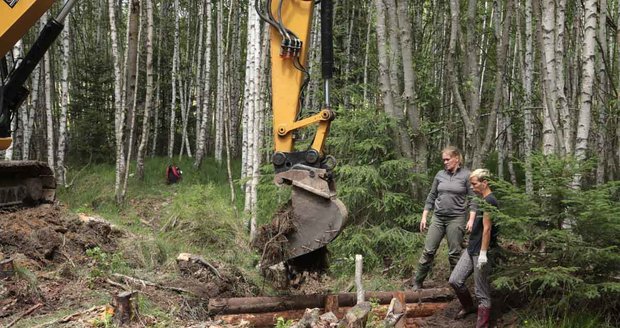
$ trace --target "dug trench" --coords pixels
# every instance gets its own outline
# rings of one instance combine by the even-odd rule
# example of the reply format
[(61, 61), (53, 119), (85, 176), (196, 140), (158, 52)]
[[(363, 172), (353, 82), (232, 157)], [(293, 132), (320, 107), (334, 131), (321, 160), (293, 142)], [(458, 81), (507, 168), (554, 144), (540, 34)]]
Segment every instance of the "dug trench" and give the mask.
[[(256, 326), (273, 325), (279, 315), (284, 319), (297, 320), (302, 318), (306, 308), (319, 308), (325, 313), (327, 298), (331, 299), (330, 307), (334, 307), (334, 294), (325, 288), (330, 284), (330, 277), (319, 270), (301, 271), (280, 290), (280, 294), (288, 294), (283, 298), (298, 305), (281, 308), (264, 306), (269, 304), (261, 294), (262, 288), (248, 281), (241, 270), (229, 264), (215, 261), (207, 262), (199, 255), (179, 254), (172, 269), (163, 265), (155, 269), (139, 264), (146, 261), (131, 251), (142, 237), (118, 228), (101, 218), (71, 213), (62, 206), (49, 204), (31, 208), (22, 208), (0, 213), (0, 327), (90, 327), (104, 321), (116, 297), (124, 293), (134, 294), (166, 314), (138, 313), (127, 326), (161, 325), (179, 327), (231, 326), (252, 325)], [(451, 319), (458, 309), (458, 304), (444, 288), (439, 287), (418, 294), (418, 299), (407, 299), (408, 327), (470, 327), (475, 321), (475, 314), (458, 323)], [(239, 299), (248, 304), (259, 302), (264, 310), (228, 313), (222, 309), (222, 299)], [(381, 299), (369, 293), (367, 300), (380, 300), (373, 309), (375, 318), (382, 318), (387, 311), (385, 301), (391, 299), (394, 292), (385, 292)], [(350, 294), (338, 294), (336, 317), (341, 318), (353, 304)], [(128, 267), (121, 270), (111, 269), (117, 259), (112, 254), (120, 254)], [(497, 319), (498, 326), (508, 326)], [(405, 295), (409, 297), (415, 292), (407, 291)], [(277, 304), (290, 304), (276, 299)], [(441, 291), (439, 297), (432, 291)]]

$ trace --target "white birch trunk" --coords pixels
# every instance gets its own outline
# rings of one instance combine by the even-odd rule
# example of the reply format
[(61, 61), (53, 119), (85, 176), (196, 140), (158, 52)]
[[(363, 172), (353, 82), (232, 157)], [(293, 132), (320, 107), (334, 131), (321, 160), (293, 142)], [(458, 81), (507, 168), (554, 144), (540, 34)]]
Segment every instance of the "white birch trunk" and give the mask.
[(173, 15), (175, 16), (174, 33), (174, 49), (173, 53), (172, 76), (171, 86), (172, 90), (169, 129), (168, 157), (172, 158), (174, 150), (175, 135), (176, 121), (176, 113), (177, 77), (179, 57), (179, 16), (178, 12), (179, 4), (179, 0), (175, 0), (174, 5), (174, 10)]
[(194, 91), (196, 96), (196, 108), (195, 131), (196, 135), (194, 148), (197, 154), (200, 142), (200, 128), (203, 108), (202, 95), (203, 97), (202, 86), (204, 83), (202, 65), (204, 59), (202, 53), (203, 53), (204, 35), (204, 28), (205, 6), (206, 1), (200, 1), (199, 6), (198, 40), (196, 76), (195, 87)]
[(214, 153), (216, 162), (220, 164), (222, 160), (223, 132), (223, 114), (226, 96), (223, 89), (224, 73), (225, 68), (224, 65), (224, 50), (225, 46), (224, 42), (223, 23), (223, 19), (224, 11), (222, 1), (217, 1), (217, 21), (216, 25), (217, 29), (217, 62), (218, 66), (217, 73), (217, 79), (220, 83), (217, 86), (217, 105), (215, 111), (215, 146)]
[(206, 12), (207, 16), (206, 23), (207, 27), (206, 28), (204, 62), (203, 71), (202, 75), (204, 80), (201, 91), (202, 95), (202, 109), (198, 139), (198, 146), (194, 163), (194, 167), (196, 168), (200, 167), (206, 151), (208, 119), (210, 113), (209, 109), (210, 103), (210, 92), (211, 94), (210, 85), (211, 59), (212, 37), (212, 4), (211, 0), (207, 0), (206, 5)]
[(605, 181), (605, 170), (607, 162), (607, 139), (606, 135), (608, 130), (607, 126), (608, 96), (609, 91), (606, 62), (609, 61), (607, 45), (607, 0), (599, 0), (598, 11), (599, 15), (598, 32), (598, 36), (597, 40), (599, 45), (600, 55), (600, 59), (597, 66), (598, 84), (598, 93), (599, 95), (597, 103), (598, 112), (597, 145), (597, 158), (598, 156), (596, 175), (596, 184), (601, 186)]
[(533, 136), (534, 132), (533, 127), (532, 101), (533, 51), (532, 22), (532, 0), (525, 0), (525, 46), (523, 66), (523, 82), (525, 99), (524, 100), (524, 138), (525, 172), (525, 188), (527, 194), (533, 195), (533, 186), (532, 165), (531, 160), (533, 144)]
[[(53, 88), (51, 66), (49, 51), (44, 56), (45, 86), (45, 104), (47, 140), (47, 162), (52, 171), (56, 173), (55, 158), (55, 145), (54, 136), (53, 107)], [(46, 22), (49, 16), (47, 12), (43, 17)]]
[[(18, 131), (20, 121), (21, 119), (21, 125), (24, 126), (27, 118), (27, 113), (26, 106), (23, 106), (19, 111), (20, 116), (16, 115), (11, 122), (11, 131)], [(20, 142), (17, 134), (13, 136), (13, 141), (11, 145), (5, 150), (4, 155), (4, 160), (13, 160), (16, 155), (14, 150), (16, 149), (16, 143)], [(13, 46), (12, 53), (13, 58), (23, 58), (23, 43), (21, 39)], [(16, 68), (14, 67), (9, 67), (9, 70)]]
[(140, 43), (142, 27), (142, 11), (140, 8), (140, 0), (132, 0), (132, 11), (137, 10), (138, 17), (137, 18), (137, 30), (135, 36), (135, 54), (129, 54), (137, 57), (131, 62), (134, 67), (130, 71), (135, 81), (127, 84), (133, 86), (133, 90), (128, 90), (127, 94), (132, 96), (127, 98), (132, 100), (131, 107), (131, 111), (133, 114), (130, 118), (129, 128), (127, 157), (124, 174), (124, 178), (121, 196), (123, 200), (126, 194), (128, 179), (130, 168), (130, 163), (134, 147), (133, 148), (135, 130), (137, 106), (139, 73), (137, 69), (140, 64), (139, 57), (140, 49)]
[(137, 155), (137, 164), (136, 175), (139, 180), (144, 180), (144, 160), (146, 153), (146, 148), (149, 137), (149, 131), (150, 117), (153, 105), (153, 23), (153, 4), (152, 0), (146, 0), (147, 29), (146, 44), (146, 92), (141, 137)]
[[(585, 161), (588, 148), (588, 137), (590, 132), (592, 99), (593, 95), (593, 85), (595, 77), (595, 58), (597, 13), (596, 0), (586, 0), (584, 3), (584, 37), (582, 47), (582, 85), (579, 100), (580, 105), (577, 129), (577, 134), (575, 152), (575, 156), (578, 161)], [(577, 174), (574, 180), (574, 188), (581, 188), (581, 176)]]
[(556, 75), (555, 79), (557, 92), (557, 103), (559, 116), (558, 119), (558, 125), (562, 130), (561, 138), (563, 137), (561, 144), (564, 144), (564, 149), (560, 151), (564, 154), (572, 154), (573, 150), (571, 137), (572, 133), (572, 121), (571, 114), (568, 107), (568, 102), (565, 93), (565, 83), (564, 62), (565, 52), (564, 50), (565, 44), (564, 40), (566, 0), (559, 0), (556, 2), (555, 53), (555, 71)]
[(115, 75), (114, 97), (115, 119), (116, 159), (115, 197), (117, 203), (122, 202), (121, 188), (125, 162), (123, 137), (123, 133), (125, 117), (124, 116), (125, 112), (122, 103), (122, 77), (121, 60), (118, 48), (118, 41), (116, 25), (115, 10), (115, 0), (108, 0), (108, 4), (112, 53)]
[[(154, 157), (156, 152), (157, 146), (157, 141), (159, 133), (160, 128), (159, 119), (159, 110), (161, 106), (161, 46), (157, 46), (157, 80), (155, 89), (155, 93), (156, 97), (154, 107), (155, 107), (154, 114), (153, 135), (151, 153), (151, 157)], [(160, 21), (160, 25), (158, 29), (158, 35), (157, 39), (161, 43), (162, 38), (162, 34), (164, 23)], [(160, 4), (159, 17), (160, 19), (164, 19), (163, 10), (164, 6)]]
[(565, 154), (565, 147), (562, 127), (559, 125), (558, 114), (558, 90), (556, 49), (556, 9), (554, 0), (543, 0), (542, 5), (540, 31), (541, 46), (543, 50), (541, 54), (542, 65), (544, 70), (544, 83), (546, 106), (547, 111), (543, 130), (545, 142), (544, 153), (548, 154), (550, 146), (553, 145), (553, 152), (559, 151), (560, 154)]
[(246, 59), (246, 71), (244, 101), (244, 125), (242, 128), (244, 132), (243, 148), (242, 152), (245, 153), (245, 161), (244, 166), (246, 171), (241, 173), (243, 177), (251, 177), (244, 187), (245, 191), (245, 198), (244, 211), (250, 218), (250, 239), (254, 240), (256, 233), (256, 221), (255, 223), (256, 202), (253, 198), (256, 187), (254, 183), (254, 177), (259, 174), (257, 166), (260, 161), (258, 147), (258, 142), (260, 135), (257, 117), (259, 105), (261, 58), (261, 41), (260, 20), (258, 15), (251, 2), (248, 6), (249, 12), (247, 26), (248, 33)]
[(69, 104), (69, 63), (71, 51), (70, 50), (70, 22), (71, 16), (70, 14), (65, 18), (64, 28), (61, 35), (62, 41), (62, 51), (61, 67), (62, 71), (61, 80), (61, 95), (60, 93), (61, 110), (59, 122), (58, 149), (57, 178), (58, 184), (65, 187), (68, 187), (66, 179), (65, 156), (67, 133), (67, 115)]

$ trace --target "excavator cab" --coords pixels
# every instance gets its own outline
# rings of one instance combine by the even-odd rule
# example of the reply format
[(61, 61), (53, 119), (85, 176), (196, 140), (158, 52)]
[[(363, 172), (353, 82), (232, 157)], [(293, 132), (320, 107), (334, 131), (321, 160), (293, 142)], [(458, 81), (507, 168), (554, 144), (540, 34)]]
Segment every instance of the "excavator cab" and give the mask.
[[(271, 232), (267, 237), (263, 236), (258, 238), (264, 241), (261, 266), (265, 267), (280, 262), (298, 261), (304, 257), (324, 251), (326, 245), (336, 238), (346, 223), (348, 213), (344, 204), (337, 198), (333, 178), (334, 158), (325, 154), (324, 147), (331, 122), (336, 116), (330, 107), (329, 96), (329, 81), (332, 77), (333, 65), (332, 32), (332, 0), (321, 0), (321, 26), (322, 70), (324, 82), (325, 100), (323, 107), (318, 113), (304, 115), (301, 108), (304, 90), (309, 78), (306, 67), (310, 32), (315, 1), (301, 0), (267, 0), (263, 8), (256, 7), (260, 17), (270, 25), (271, 47), (271, 71), (274, 142), (274, 150), (272, 161), (275, 171), (275, 183), (280, 186), (289, 185), (292, 189), (290, 202), (276, 214), (271, 223)], [(316, 131), (311, 143), (306, 150), (295, 150), (295, 134), (302, 128), (315, 127)]]

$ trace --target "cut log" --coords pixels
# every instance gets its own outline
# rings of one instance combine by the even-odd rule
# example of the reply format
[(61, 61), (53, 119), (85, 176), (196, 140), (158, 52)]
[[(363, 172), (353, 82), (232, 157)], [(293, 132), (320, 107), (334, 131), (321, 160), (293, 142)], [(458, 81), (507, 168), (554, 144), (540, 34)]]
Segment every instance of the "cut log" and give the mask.
[[(208, 309), (212, 314), (226, 314), (255, 313), (274, 312), (292, 310), (302, 310), (308, 308), (324, 308), (326, 303), (327, 295), (323, 294), (313, 294), (309, 295), (303, 295), (272, 297), (252, 297), (230, 298), (216, 298), (209, 300)], [(452, 300), (454, 296), (452, 289), (448, 288), (437, 288), (405, 292), (405, 303), (430, 302), (440, 302)], [(389, 304), (394, 295), (394, 292), (365, 292), (365, 299), (370, 300), (379, 304)], [(342, 293), (337, 294), (339, 307), (350, 307), (356, 305), (357, 297), (355, 293)]]
[[(215, 316), (215, 320), (221, 320), (224, 324), (237, 325), (243, 321), (247, 321), (254, 327), (272, 327), (276, 324), (278, 316), (286, 320), (299, 320), (304, 314), (306, 310), (287, 310), (285, 311), (258, 313), (232, 314)], [(437, 311), (442, 310), (446, 307), (448, 303), (417, 303), (406, 305), (406, 318), (426, 317), (432, 315)], [(379, 317), (385, 317), (388, 309), (388, 305), (379, 305), (371, 311)], [(334, 313), (340, 320), (344, 315), (352, 307), (340, 307), (340, 314)]]
[(325, 309), (325, 313), (332, 312), (337, 315), (339, 311), (339, 302), (338, 295), (327, 295), (326, 297), (324, 311)]

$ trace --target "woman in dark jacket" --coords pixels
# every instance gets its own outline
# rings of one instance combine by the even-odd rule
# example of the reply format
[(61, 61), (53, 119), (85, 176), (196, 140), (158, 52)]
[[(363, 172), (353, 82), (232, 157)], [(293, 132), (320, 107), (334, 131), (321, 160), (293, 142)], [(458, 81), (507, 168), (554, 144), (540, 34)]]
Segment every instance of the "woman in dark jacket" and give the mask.
[(432, 220), (425, 241), (424, 249), (419, 261), (413, 284), (414, 289), (423, 288), (423, 282), (431, 269), (436, 252), (442, 239), (446, 236), (449, 249), (449, 259), (451, 270), (455, 267), (461, 255), (467, 217), (473, 220), (476, 213), (476, 205), (468, 201), (474, 196), (469, 180), (470, 171), (462, 166), (463, 158), (461, 152), (455, 147), (449, 146), (442, 150), (442, 158), (444, 165), (444, 169), (439, 171), (436, 175), (427, 198), (420, 225), (420, 232), (426, 231), (427, 225), (428, 212), (433, 211)]

